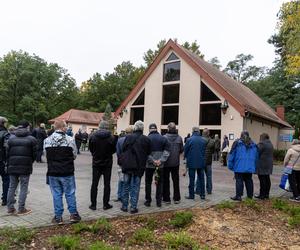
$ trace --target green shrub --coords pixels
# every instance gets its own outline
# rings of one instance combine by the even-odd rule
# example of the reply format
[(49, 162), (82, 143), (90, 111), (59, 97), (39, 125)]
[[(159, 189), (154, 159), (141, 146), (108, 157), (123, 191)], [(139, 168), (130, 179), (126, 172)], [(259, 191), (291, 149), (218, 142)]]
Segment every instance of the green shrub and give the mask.
[(1, 243), (0, 246), (0, 250), (8, 250), (9, 249), (9, 245), (6, 243)]
[(289, 206), (288, 211), (291, 216), (295, 216), (300, 215), (300, 207), (298, 206)]
[(300, 214), (295, 215), (288, 218), (288, 224), (292, 227), (299, 227), (300, 225)]
[(286, 150), (280, 150), (274, 149), (273, 155), (273, 159), (278, 162), (283, 162), (286, 152)]
[(111, 223), (105, 218), (100, 218), (94, 223), (90, 225), (89, 225), (85, 223), (81, 222), (73, 225), (73, 229), (75, 233), (79, 233), (85, 231), (91, 232), (95, 234), (99, 232), (110, 232), (110, 231), (112, 227)]
[(252, 209), (259, 211), (261, 210), (261, 206), (258, 204), (257, 203), (254, 199), (246, 198), (243, 202), (245, 205), (246, 206)]
[(137, 230), (136, 230), (131, 238), (128, 239), (127, 244), (128, 245), (133, 245), (137, 244), (138, 245), (144, 242), (153, 242), (155, 241), (154, 232), (146, 228), (142, 228)]
[(106, 243), (102, 241), (96, 241), (96, 242), (90, 245), (88, 249), (91, 250), (119, 250), (119, 247), (115, 247), (111, 246)]
[(229, 209), (233, 209), (235, 207), (236, 203), (229, 201), (224, 201), (216, 205), (216, 208), (220, 209), (224, 209), (228, 208)]
[(7, 227), (0, 230), (0, 235), (4, 237), (7, 244), (11, 245), (14, 244), (18, 245), (26, 243), (29, 243), (32, 239), (35, 233), (33, 230), (24, 228), (25, 227), (17, 228), (17, 229), (9, 227)]
[(193, 218), (193, 216), (192, 212), (188, 211), (184, 211), (182, 212), (176, 212), (174, 217), (171, 219), (170, 224), (174, 226), (179, 228), (184, 227), (192, 222)]
[(166, 233), (164, 234), (164, 238), (166, 242), (168, 250), (169, 249), (188, 249), (197, 250), (201, 248), (198, 245), (187, 233), (183, 232), (179, 232), (177, 233)]
[(146, 227), (151, 230), (153, 230), (157, 227), (157, 223), (155, 219), (153, 218), (148, 218), (147, 222), (146, 223)]
[(284, 211), (288, 211), (289, 209), (289, 205), (287, 201), (280, 199), (276, 198), (272, 200), (272, 207), (278, 210)]
[(58, 248), (66, 250), (75, 250), (80, 249), (80, 241), (79, 237), (76, 237), (68, 235), (64, 235), (62, 236), (54, 236), (50, 238), (50, 243), (56, 248)]

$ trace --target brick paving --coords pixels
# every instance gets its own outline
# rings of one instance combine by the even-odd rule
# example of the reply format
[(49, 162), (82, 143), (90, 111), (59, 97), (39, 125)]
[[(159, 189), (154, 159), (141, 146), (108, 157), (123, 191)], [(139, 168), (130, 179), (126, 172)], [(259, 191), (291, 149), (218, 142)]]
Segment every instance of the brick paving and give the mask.
[[(15, 226), (35, 227), (51, 225), (51, 220), (53, 216), (53, 209), (52, 198), (49, 187), (46, 184), (46, 171), (47, 167), (45, 163), (35, 163), (33, 173), (31, 176), (29, 188), (30, 192), (27, 198), (26, 206), (34, 211), (30, 214), (25, 216), (8, 216), (6, 207), (0, 207), (0, 228), (6, 226), (17, 227)], [(166, 211), (186, 208), (199, 207), (205, 208), (229, 199), (230, 196), (234, 194), (235, 188), (233, 177), (233, 173), (226, 168), (221, 166), (219, 162), (213, 162), (213, 194), (207, 196), (205, 201), (201, 200), (197, 194), (195, 200), (188, 200), (183, 197), (188, 192), (188, 177), (180, 177), (181, 194), (182, 198), (180, 204), (163, 205), (161, 208), (157, 208), (154, 201), (151, 207), (146, 207), (143, 205), (145, 192), (144, 178), (142, 179), (139, 204), (139, 213), (142, 214), (162, 211)], [(102, 203), (103, 185), (102, 180), (100, 180), (98, 192), (98, 206), (96, 211), (92, 211), (88, 207), (90, 204), (90, 189), (92, 172), (91, 165), (91, 155), (87, 152), (82, 152), (77, 158), (75, 162), (75, 171), (77, 191), (76, 192), (78, 210), (83, 220), (89, 220), (96, 219), (100, 217), (105, 217), (109, 218), (118, 216), (131, 215), (120, 211), (120, 203), (111, 201), (113, 208), (105, 211), (102, 208)], [(274, 173), (271, 179), (272, 183), (271, 196), (282, 196), (285, 192), (279, 189), (278, 186), (281, 174), (281, 167), (274, 167)], [(116, 199), (117, 179), (117, 166), (114, 164), (113, 169), (111, 185), (111, 200)], [(65, 202), (64, 220), (68, 223), (69, 215)], [(258, 192), (258, 177), (254, 176), (255, 191)], [(184, 173), (184, 167), (182, 164), (181, 172)], [(153, 199), (155, 188), (153, 183)]]

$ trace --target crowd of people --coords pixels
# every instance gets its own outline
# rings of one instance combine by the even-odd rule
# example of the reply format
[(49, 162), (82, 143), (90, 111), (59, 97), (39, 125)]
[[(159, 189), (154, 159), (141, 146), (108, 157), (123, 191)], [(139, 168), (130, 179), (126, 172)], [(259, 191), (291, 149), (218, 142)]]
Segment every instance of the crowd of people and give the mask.
[[(117, 152), (118, 176), (118, 188), (116, 201), (122, 202), (120, 208), (123, 212), (137, 213), (141, 180), (145, 174), (145, 198), (144, 205), (148, 207), (152, 205), (152, 194), (153, 180), (155, 184), (155, 203), (157, 207), (161, 207), (162, 203), (170, 204), (173, 199), (174, 204), (179, 204), (181, 200), (180, 185), (180, 159), (183, 152), (186, 163), (186, 170), (184, 174), (188, 174), (189, 182), (187, 199), (195, 199), (195, 195), (199, 195), (202, 200), (213, 193), (212, 168), (212, 160), (219, 160), (221, 151), (224, 167), (228, 164), (228, 168), (234, 172), (236, 187), (236, 194), (230, 198), (236, 201), (241, 201), (244, 193), (244, 185), (248, 199), (256, 198), (263, 200), (269, 198), (271, 185), (270, 177), (273, 167), (273, 146), (267, 133), (261, 134), (259, 144), (254, 143), (247, 131), (243, 131), (239, 139), (235, 140), (229, 153), (229, 142), (228, 137), (224, 136), (222, 147), (218, 135), (211, 136), (209, 129), (204, 129), (201, 135), (199, 127), (193, 127), (191, 135), (183, 140), (177, 131), (176, 125), (172, 122), (168, 124), (168, 132), (164, 135), (160, 134), (155, 123), (150, 124), (148, 136), (144, 135), (144, 122), (136, 121), (133, 127), (129, 127), (118, 136), (112, 135), (107, 121), (100, 121), (99, 130), (92, 133), (90, 137), (80, 130), (74, 137), (64, 121), (55, 121), (54, 126), (46, 133), (44, 123), (31, 131), (28, 121), (20, 121), (17, 127), (12, 130), (8, 131), (5, 126), (7, 119), (0, 116), (0, 172), (2, 179), (2, 206), (7, 206), (8, 214), (26, 215), (32, 211), (25, 206), (28, 189), (28, 185), (34, 161), (42, 162), (42, 155), (44, 151), (47, 161), (47, 181), (53, 197), (54, 215), (52, 222), (61, 225), (64, 208), (62, 196), (65, 196), (72, 224), (81, 220), (78, 212), (75, 193), (76, 189), (74, 173), (74, 161), (81, 147), (80, 143), (87, 143), (92, 156), (92, 181), (90, 193), (90, 210), (97, 210), (97, 200), (99, 179), (103, 176), (104, 183), (103, 200), (102, 205), (104, 210), (113, 208), (110, 202), (111, 188), (111, 178), (113, 162), (113, 154)], [(292, 201), (300, 201), (300, 142), (294, 139), (292, 147), (288, 150), (283, 164), (291, 168), (289, 179), (293, 194)], [(254, 195), (252, 174), (257, 174), (260, 182), (260, 194)], [(18, 210), (15, 209), (17, 185), (21, 187), (18, 197)], [(170, 194), (170, 176), (173, 184), (173, 198)]]

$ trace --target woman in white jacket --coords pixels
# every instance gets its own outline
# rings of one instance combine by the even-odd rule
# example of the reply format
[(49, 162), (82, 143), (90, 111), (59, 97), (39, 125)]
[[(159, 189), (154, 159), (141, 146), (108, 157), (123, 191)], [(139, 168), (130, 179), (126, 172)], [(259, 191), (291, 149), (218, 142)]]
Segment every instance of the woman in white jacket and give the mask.
[(284, 159), (284, 166), (285, 166), (292, 169), (291, 173), (289, 175), (289, 181), (291, 189), (293, 193), (293, 197), (290, 198), (290, 200), (298, 202), (300, 202), (300, 141), (296, 139), (294, 140), (293, 140), (291, 148), (288, 150)]

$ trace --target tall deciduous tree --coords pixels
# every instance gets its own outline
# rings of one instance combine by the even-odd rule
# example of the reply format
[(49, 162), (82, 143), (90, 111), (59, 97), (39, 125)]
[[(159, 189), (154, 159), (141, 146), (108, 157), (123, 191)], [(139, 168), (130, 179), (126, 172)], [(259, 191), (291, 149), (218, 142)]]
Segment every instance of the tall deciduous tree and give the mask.
[(45, 122), (49, 119), (58, 115), (70, 108), (76, 106), (78, 91), (74, 79), (68, 74), (66, 70), (60, 67), (56, 64), (49, 64), (38, 56), (29, 54), (22, 51), (12, 51), (0, 59), (0, 112), (9, 118), (11, 123), (15, 123), (19, 119), (26, 119), (35, 124), (39, 122)]
[(249, 63), (253, 58), (253, 56), (249, 54), (248, 55), (242, 54), (238, 54), (234, 60), (228, 62), (227, 66), (225, 67), (224, 72), (239, 82), (244, 83), (248, 83), (246, 82), (257, 80), (263, 77), (266, 70), (264, 67), (259, 67), (251, 65), (249, 65)]

